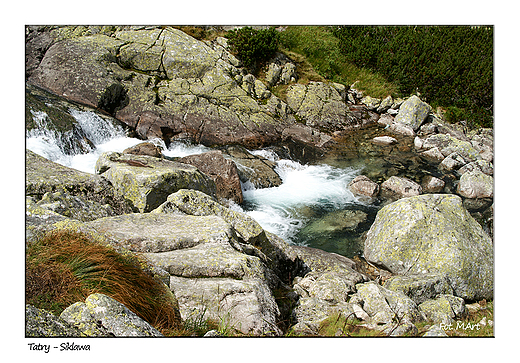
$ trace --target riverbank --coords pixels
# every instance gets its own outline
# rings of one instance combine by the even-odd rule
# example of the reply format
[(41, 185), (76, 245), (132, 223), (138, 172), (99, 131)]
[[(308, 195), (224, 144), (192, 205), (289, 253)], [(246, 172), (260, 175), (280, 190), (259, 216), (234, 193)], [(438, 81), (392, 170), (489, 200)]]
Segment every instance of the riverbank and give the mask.
[[(344, 85), (325, 82), (298, 83), (289, 73), (295, 64), (289, 59), (277, 57), (267, 68), (273, 70), (272, 85), (288, 83), (285, 101), (275, 96), (261, 80), (244, 72), (239, 63), (226, 49), (225, 39), (202, 43), (173, 28), (140, 27), (101, 29), (85, 28), (83, 33), (69, 34), (67, 27), (30, 37), (31, 47), (45, 39), (51, 40), (38, 66), (29, 70), (26, 92), (26, 134), (28, 150), (26, 156), (26, 224), (28, 245), (48, 230), (71, 229), (83, 232), (121, 252), (137, 256), (152, 266), (152, 275), (164, 283), (176, 298), (182, 322), (190, 321), (202, 315), (246, 335), (317, 335), (324, 321), (338, 312), (383, 335), (418, 335), (423, 323), (437, 325), (465, 319), (471, 303), (493, 299), (493, 129), (468, 130), (447, 124), (420, 97), (376, 99)], [(64, 164), (86, 158), (96, 174), (81, 172), (37, 156), (36, 140), (55, 152), (46, 156)], [(177, 146), (189, 141), (198, 147), (192, 156), (175, 154)], [(401, 255), (378, 256), (381, 250), (402, 251)], [(74, 86), (71, 74), (91, 81)], [(59, 74), (66, 81), (57, 84), (51, 76)], [(261, 213), (275, 223), (262, 221)], [(94, 71), (105, 76), (94, 80)], [(69, 324), (77, 325), (71, 314)], [(64, 57), (70, 60), (57, 64)]]

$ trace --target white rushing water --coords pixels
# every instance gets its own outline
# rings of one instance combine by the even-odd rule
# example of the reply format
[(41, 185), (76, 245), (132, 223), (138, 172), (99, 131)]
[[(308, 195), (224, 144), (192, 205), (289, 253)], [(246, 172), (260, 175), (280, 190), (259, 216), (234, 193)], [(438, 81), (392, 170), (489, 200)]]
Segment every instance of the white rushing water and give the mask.
[(250, 210), (245, 212), (258, 221), (263, 228), (289, 241), (295, 242), (294, 237), (297, 233), (309, 220), (305, 209), (315, 207), (333, 209), (340, 209), (349, 204), (357, 203), (354, 197), (347, 187), (349, 182), (358, 174), (358, 170), (352, 169), (340, 169), (325, 165), (303, 165), (292, 160), (276, 160), (277, 166), (275, 170), (280, 176), (283, 183), (277, 187), (257, 189), (251, 186), (243, 188), (244, 199)]
[[(318, 205), (337, 209), (356, 202), (346, 185), (360, 172), (352, 168), (340, 169), (325, 165), (303, 165), (294, 161), (281, 159), (271, 150), (257, 150), (251, 152), (277, 162), (276, 170), (283, 182), (279, 187), (255, 189), (250, 182), (243, 184), (244, 206), (232, 205), (233, 209), (245, 212), (259, 222), (263, 228), (289, 241), (297, 242), (293, 238), (308, 220), (304, 209)], [(63, 138), (47, 128), (47, 116), (44, 112), (33, 113), (34, 119), (40, 129), (28, 131), (26, 135), (26, 147), (44, 157), (63, 165), (85, 172), (94, 173), (96, 161), (103, 152), (110, 151), (120, 152), (143, 141), (139, 139), (127, 137), (122, 127), (116, 126), (93, 112), (70, 110), (70, 114), (76, 119), (83, 132), (95, 147), (91, 147), (87, 142), (83, 146), (90, 152), (66, 154)], [(163, 147), (163, 154), (172, 157), (179, 157), (202, 153), (211, 149), (200, 145), (189, 145), (182, 143), (172, 143), (167, 150), (162, 140), (149, 140)]]

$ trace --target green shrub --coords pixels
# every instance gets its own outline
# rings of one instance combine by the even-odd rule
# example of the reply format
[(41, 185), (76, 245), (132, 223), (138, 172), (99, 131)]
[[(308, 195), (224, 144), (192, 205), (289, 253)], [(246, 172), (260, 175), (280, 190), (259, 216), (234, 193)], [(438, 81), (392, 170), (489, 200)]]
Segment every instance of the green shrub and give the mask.
[(397, 87), (375, 72), (358, 66), (351, 62), (347, 58), (340, 50), (340, 41), (334, 36), (332, 27), (324, 26), (290, 26), (280, 33), (280, 47), (285, 54), (298, 63), (298, 78), (304, 83), (308, 81), (323, 81), (320, 77), (349, 86), (357, 81), (356, 88), (373, 97), (383, 98), (389, 95), (397, 96)]
[(398, 84), (400, 93), (404, 95), (420, 92), (423, 99), (430, 103), (460, 109), (457, 114), (451, 113), (452, 118), (458, 117), (467, 121), (470, 126), (481, 126), (492, 127), (493, 117), (493, 27), (447, 26), (343, 26), (333, 29), (334, 35), (338, 38), (341, 51), (349, 61), (360, 67), (368, 68), (383, 75), (391, 82)]
[(244, 66), (248, 68), (255, 74), (259, 63), (266, 61), (273, 56), (278, 49), (279, 36), (277, 31), (273, 28), (256, 30), (250, 27), (244, 27), (242, 28), (233, 30), (227, 33), (227, 37), (233, 53), (243, 62)]

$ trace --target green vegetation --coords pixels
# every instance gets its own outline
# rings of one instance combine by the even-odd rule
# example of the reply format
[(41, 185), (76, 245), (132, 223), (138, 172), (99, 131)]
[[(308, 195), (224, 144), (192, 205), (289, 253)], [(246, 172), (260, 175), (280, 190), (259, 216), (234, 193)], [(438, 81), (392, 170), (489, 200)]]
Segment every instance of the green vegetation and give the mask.
[(232, 52), (242, 61), (245, 67), (250, 69), (252, 73), (256, 73), (261, 63), (266, 61), (272, 57), (278, 49), (279, 33), (273, 28), (256, 30), (250, 27), (243, 27), (243, 28), (232, 30), (227, 35)]
[(398, 85), (399, 92), (403, 95), (419, 92), (422, 98), (434, 107), (441, 106), (447, 108), (446, 117), (449, 121), (458, 121), (465, 119), (471, 127), (493, 127), (493, 27), (451, 26), (343, 26), (333, 28), (332, 32), (338, 40), (339, 52), (345, 56), (348, 61), (360, 67), (371, 70), (380, 74), (390, 81)]
[(84, 301), (91, 293), (102, 293), (115, 299), (166, 335), (177, 335), (182, 328), (180, 315), (165, 285), (139, 267), (143, 263), (132, 256), (123, 256), (111, 248), (95, 242), (88, 235), (63, 229), (49, 232), (27, 246), (26, 257), (26, 303), (49, 311), (58, 316), (67, 306), (79, 301)]
[[(389, 95), (397, 96), (398, 89), (396, 85), (386, 81), (384, 77), (370, 70), (356, 66), (354, 63), (348, 61), (346, 56), (341, 52), (339, 39), (335, 36), (330, 27), (320, 26), (293, 26), (280, 33), (280, 40), (281, 50), (298, 63), (303, 62), (295, 59), (294, 55), (298, 54), (304, 57), (313, 70), (326, 79), (349, 86), (357, 81), (356, 88), (373, 97), (383, 98)], [(310, 70), (307, 66), (307, 70), (298, 69), (300, 78), (306, 78)], [(317, 80), (315, 76), (311, 75), (309, 80)]]

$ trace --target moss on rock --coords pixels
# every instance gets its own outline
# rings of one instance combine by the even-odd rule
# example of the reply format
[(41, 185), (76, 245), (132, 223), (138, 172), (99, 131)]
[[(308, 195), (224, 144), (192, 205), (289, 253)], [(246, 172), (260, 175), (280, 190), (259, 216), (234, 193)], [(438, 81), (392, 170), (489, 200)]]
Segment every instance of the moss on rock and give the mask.
[(401, 199), (381, 209), (367, 235), (364, 252), (365, 258), (371, 263), (383, 267), (396, 274), (404, 275), (436, 273), (445, 275), (456, 296), (469, 300), (490, 299), (493, 295), (493, 247), (491, 239), (463, 206), (461, 198), (454, 195), (431, 194)]

